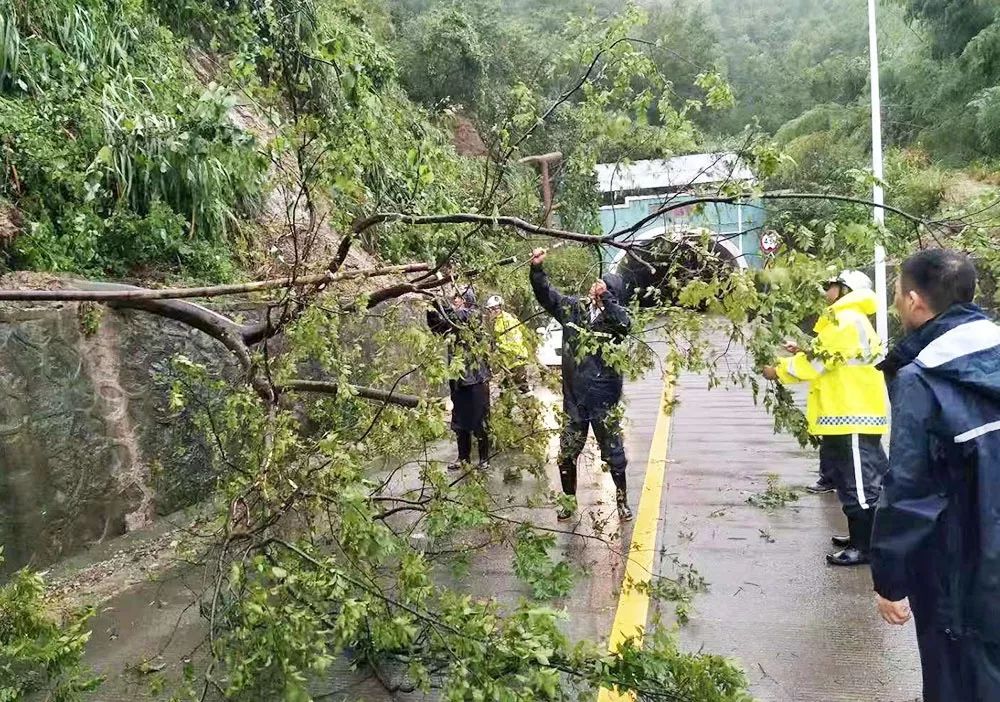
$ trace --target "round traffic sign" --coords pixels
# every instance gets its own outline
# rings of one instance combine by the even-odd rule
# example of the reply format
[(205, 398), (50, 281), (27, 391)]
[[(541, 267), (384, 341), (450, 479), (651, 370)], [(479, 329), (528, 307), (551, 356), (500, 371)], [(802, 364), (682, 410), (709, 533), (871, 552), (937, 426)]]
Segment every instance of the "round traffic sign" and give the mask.
[(781, 238), (777, 232), (773, 230), (768, 230), (763, 232), (760, 238), (760, 246), (762, 251), (769, 254), (776, 252), (780, 247), (782, 243)]

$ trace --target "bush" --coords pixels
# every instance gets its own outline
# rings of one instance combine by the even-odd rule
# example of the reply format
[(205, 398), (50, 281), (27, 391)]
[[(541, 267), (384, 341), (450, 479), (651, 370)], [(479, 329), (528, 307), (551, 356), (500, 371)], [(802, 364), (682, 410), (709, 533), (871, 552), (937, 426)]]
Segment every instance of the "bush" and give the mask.
[(0, 69), (0, 196), (12, 201), (24, 216), (26, 231), (3, 254), (9, 267), (119, 276), (148, 266), (172, 272), (221, 278), (230, 275), (229, 254), (241, 219), (256, 212), (265, 166), (253, 137), (239, 129), (228, 117), (236, 99), (220, 86), (202, 87), (184, 61), (182, 45), (136, 4), (28, 0), (14, 7), (0, 0), (1, 33)]
[[(0, 586), (0, 700), (7, 702), (25, 699), (30, 693), (47, 692), (46, 698), (62, 702), (70, 702), (83, 699), (83, 693), (93, 690), (100, 684), (100, 680), (85, 669), (81, 662), (89, 632), (84, 629), (91, 612), (84, 612), (71, 615), (61, 624), (46, 612), (43, 581), (39, 575), (21, 569), (7, 584)], [(0, 547), (0, 563), (4, 562)]]
[(916, 150), (892, 150), (887, 154), (885, 171), (887, 188), (887, 202), (903, 210), (920, 217), (929, 218), (937, 212), (941, 206), (946, 190), (946, 174), (941, 168), (931, 165), (929, 158), (924, 152)]

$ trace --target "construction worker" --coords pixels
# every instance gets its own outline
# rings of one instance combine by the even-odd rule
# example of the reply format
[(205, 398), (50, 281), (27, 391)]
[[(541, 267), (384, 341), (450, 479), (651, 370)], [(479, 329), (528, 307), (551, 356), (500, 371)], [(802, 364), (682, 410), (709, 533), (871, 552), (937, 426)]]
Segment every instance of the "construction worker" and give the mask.
[(888, 463), (880, 441), (888, 428), (886, 390), (883, 376), (875, 367), (883, 346), (868, 318), (876, 311), (877, 303), (870, 278), (862, 272), (849, 270), (824, 283), (826, 299), (830, 303), (814, 327), (816, 337), (809, 351), (800, 350), (792, 356), (781, 360), (777, 367), (766, 367), (763, 373), (766, 378), (784, 383), (808, 382), (807, 419), (810, 433), (820, 437), (820, 473), (833, 477), (848, 524), (849, 537), (834, 536), (832, 541), (840, 550), (827, 556), (827, 562), (838, 567), (868, 564), (874, 508)]
[[(631, 323), (628, 312), (618, 301), (624, 301), (625, 289), (620, 276), (610, 274), (592, 284), (587, 298), (564, 295), (551, 286), (543, 267), (546, 249), (535, 249), (531, 259), (530, 281), (538, 303), (563, 326), (562, 377), (563, 407), (566, 417), (560, 440), (559, 467), (561, 484), (564, 494), (575, 496), (577, 484), (577, 460), (585, 445), (588, 433), (592, 427), (600, 448), (602, 458), (609, 467), (616, 489), (617, 512), (624, 522), (633, 518), (628, 504), (626, 477), (627, 462), (620, 422), (616, 410), (621, 400), (623, 388), (623, 374), (604, 359), (600, 344), (619, 343), (628, 333)], [(584, 334), (599, 342), (598, 348), (582, 353), (578, 346)], [(559, 520), (569, 520), (575, 511), (563, 506), (557, 514)]]
[(448, 466), (449, 470), (464, 469), (471, 464), (472, 438), (477, 438), (479, 467), (486, 471), (489, 467), (490, 454), (489, 429), (490, 399), (490, 368), (475, 347), (476, 337), (482, 333), (481, 319), (476, 306), (476, 299), (471, 287), (453, 295), (450, 306), (438, 299), (427, 311), (427, 323), (432, 332), (449, 337), (448, 354), (449, 362), (458, 354), (464, 359), (464, 369), (462, 375), (449, 381), (452, 410), (451, 428), (456, 433), (458, 459)]
[(497, 349), (500, 353), (503, 365), (509, 373), (505, 380), (506, 384), (512, 385), (523, 395), (529, 394), (528, 374), (529, 350), (524, 338), (522, 322), (504, 309), (504, 299), (498, 295), (492, 295), (485, 304), (486, 318), (492, 328)]
[(977, 279), (975, 267), (968, 257), (956, 251), (933, 249), (919, 252), (902, 263), (894, 301), (907, 334), (880, 365), (889, 380), (893, 419), (889, 469), (876, 510), (872, 546), (872, 573), (879, 612), (889, 624), (904, 625), (913, 615), (922, 668), (924, 702), (990, 702), (1000, 699), (1000, 357), (1000, 328), (973, 303)]

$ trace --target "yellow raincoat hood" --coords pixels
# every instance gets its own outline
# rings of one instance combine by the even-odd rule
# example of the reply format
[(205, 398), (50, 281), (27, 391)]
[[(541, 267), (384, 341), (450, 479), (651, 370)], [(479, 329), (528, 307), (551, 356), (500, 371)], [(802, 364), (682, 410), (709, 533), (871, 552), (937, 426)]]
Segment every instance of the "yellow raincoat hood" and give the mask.
[(877, 310), (877, 298), (874, 292), (870, 290), (851, 291), (839, 299), (827, 308), (825, 314), (821, 316), (814, 327), (814, 331), (819, 333), (822, 327), (831, 322), (831, 311), (834, 316), (841, 311), (855, 311), (867, 317), (874, 315)]

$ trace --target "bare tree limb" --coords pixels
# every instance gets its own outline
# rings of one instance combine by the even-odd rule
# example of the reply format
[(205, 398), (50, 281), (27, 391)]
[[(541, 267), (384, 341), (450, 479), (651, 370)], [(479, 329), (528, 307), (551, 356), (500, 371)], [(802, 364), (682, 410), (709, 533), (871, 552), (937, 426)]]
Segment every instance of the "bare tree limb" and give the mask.
[(840, 195), (819, 193), (771, 192), (759, 193), (761, 194), (748, 193), (735, 196), (714, 195), (695, 197), (682, 201), (665, 204), (630, 226), (613, 232), (605, 237), (617, 239), (638, 232), (650, 223), (669, 212), (694, 205), (715, 203), (722, 204), (731, 204), (752, 199), (771, 200), (822, 200), (847, 203), (874, 207), (878, 206), (915, 224), (929, 226), (929, 222), (898, 208), (889, 205), (879, 204), (866, 199)]
[[(203, 332), (222, 343), (236, 358), (251, 384), (263, 399), (273, 401), (276, 392), (288, 391), (337, 393), (338, 384), (320, 381), (292, 380), (275, 389), (257, 373), (245, 337), (255, 327), (239, 325), (223, 315), (196, 304), (180, 300), (137, 299), (127, 295), (137, 290), (125, 285), (110, 283), (83, 281), (79, 284), (91, 290), (65, 291), (63, 292), (94, 292), (117, 293), (122, 298), (111, 301), (110, 306), (119, 309), (136, 309), (181, 323)], [(415, 408), (420, 404), (421, 398), (400, 393), (352, 385), (351, 390), (357, 397)]]
[[(421, 283), (405, 283), (387, 287), (377, 291), (370, 296), (367, 303), (367, 308), (371, 309), (380, 304), (389, 300), (398, 298), (411, 293), (421, 293), (445, 286), (453, 279), (449, 276), (438, 279), (431, 279)], [(482, 274), (487, 269), (473, 269), (458, 274), (461, 278), (472, 279)], [(517, 262), (515, 257), (508, 257), (494, 263), (492, 267), (507, 265)]]
[(414, 226), (444, 224), (463, 224), (468, 223), (509, 227), (537, 235), (589, 244), (607, 244), (619, 248), (623, 248), (606, 235), (592, 235), (536, 225), (517, 217), (507, 216), (493, 216), (474, 213), (459, 213), (443, 215), (413, 215), (401, 213), (377, 213), (359, 222), (354, 229), (359, 233), (379, 224), (390, 222), (398, 222)]
[[(361, 386), (349, 385), (350, 391), (357, 396), (362, 398), (401, 406), (409, 408), (416, 408), (424, 401), (420, 397), (396, 392)], [(280, 392), (308, 392), (337, 395), (341, 387), (338, 383), (325, 381), (299, 380), (291, 380), (282, 384), (276, 389)]]
[(602, 57), (622, 43), (632, 43), (651, 44), (647, 41), (624, 37), (616, 40), (609, 45), (600, 49), (594, 56), (591, 62), (580, 79), (570, 88), (563, 93), (539, 118), (533, 125), (512, 144), (507, 154), (507, 158), (532, 135), (539, 125), (546, 123), (558, 108), (565, 103), (585, 85), (593, 73)]
[[(878, 206), (915, 224), (928, 226), (932, 223), (891, 205), (877, 205), (872, 201), (857, 197), (819, 193), (771, 192), (757, 194), (751, 193), (735, 196), (714, 195), (697, 197), (664, 205), (629, 227), (602, 235), (593, 235), (536, 225), (517, 217), (507, 216), (491, 216), (475, 213), (460, 213), (440, 215), (412, 215), (401, 213), (378, 213), (358, 222), (353, 228), (356, 235), (381, 223), (398, 222), (414, 226), (445, 224), (473, 224), (511, 227), (531, 234), (592, 245), (605, 245), (628, 251), (635, 245), (618, 241), (620, 237), (635, 233), (654, 220), (674, 210), (695, 205), (712, 203), (733, 204), (742, 200), (757, 198), (763, 200), (822, 200), (874, 207)], [(434, 266), (428, 263), (411, 263), (370, 269), (320, 273), (236, 284), (185, 288), (148, 289), (124, 285), (101, 290), (88, 283), (81, 283), (79, 289), (36, 290), (30, 289), (0, 289), (0, 301), (80, 301), (109, 302), (172, 300), (215, 297), (277, 289), (288, 289), (313, 285), (320, 286), (339, 281), (430, 271)], [(416, 285), (411, 283), (392, 287), (386, 290), (403, 290), (394, 296), (424, 289), (424, 284)], [(346, 238), (331, 268), (338, 267), (350, 246)]]
[(193, 298), (207, 298), (278, 289), (285, 289), (315, 285), (325, 285), (333, 282), (429, 271), (433, 264), (425, 263), (411, 263), (371, 269), (351, 270), (334, 273), (328, 272), (235, 284), (199, 287), (151, 289), (123, 285), (110, 289), (97, 289), (83, 284), (77, 289), (38, 290), (20, 289), (0, 290), (0, 300), (15, 301), (85, 301), (102, 302), (152, 300), (173, 300)]

